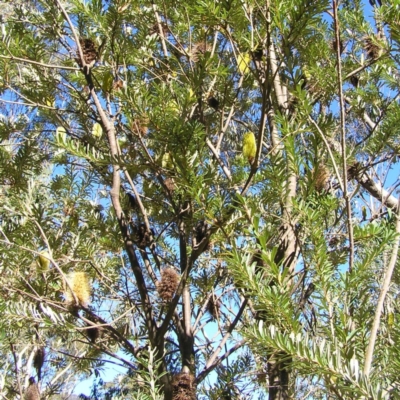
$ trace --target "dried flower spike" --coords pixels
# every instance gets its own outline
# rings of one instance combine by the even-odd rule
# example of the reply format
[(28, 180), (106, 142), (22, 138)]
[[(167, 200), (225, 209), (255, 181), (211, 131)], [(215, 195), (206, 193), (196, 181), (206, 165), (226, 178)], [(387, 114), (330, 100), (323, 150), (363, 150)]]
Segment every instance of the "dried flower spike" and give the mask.
[(172, 386), (173, 390), (173, 400), (196, 400), (196, 389), (194, 379), (194, 375), (182, 372), (173, 376)]
[(30, 377), (29, 380), (29, 385), (26, 391), (25, 396), (25, 400), (40, 400), (40, 394), (39, 389), (33, 377)]
[[(89, 68), (93, 67), (95, 63), (98, 58), (98, 53), (95, 42), (92, 39), (88, 38), (80, 38), (79, 40), (83, 55), (85, 63)], [(77, 60), (79, 65), (82, 66), (81, 64), (82, 64), (80, 60)]]
[(170, 302), (172, 299), (179, 285), (179, 276), (176, 271), (172, 268), (166, 268), (161, 271), (161, 280), (157, 284), (157, 290), (161, 299), (165, 301)]
[(43, 347), (39, 347), (36, 351), (33, 360), (33, 365), (37, 372), (38, 379), (40, 382), (41, 378), (41, 371), (44, 363), (45, 357), (45, 348)]
[(330, 176), (329, 170), (327, 168), (324, 164), (319, 164), (315, 172), (314, 170), (314, 182), (315, 188), (320, 194), (325, 188)]

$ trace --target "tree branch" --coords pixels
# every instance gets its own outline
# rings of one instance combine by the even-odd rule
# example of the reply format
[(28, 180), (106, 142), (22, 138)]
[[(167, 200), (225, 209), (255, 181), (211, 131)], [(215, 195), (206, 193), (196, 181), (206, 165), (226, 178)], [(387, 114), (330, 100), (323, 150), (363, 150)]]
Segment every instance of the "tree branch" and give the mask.
[(397, 261), (399, 244), (400, 224), (400, 209), (399, 207), (396, 217), (397, 217), (395, 230), (396, 234), (396, 239), (392, 249), (391, 258), (389, 264), (387, 268), (378, 301), (376, 309), (372, 328), (371, 329), (370, 337), (368, 347), (366, 351), (364, 369), (364, 374), (368, 377), (370, 373), (372, 362), (373, 355), (376, 339), (378, 332), (385, 299), (390, 286), (391, 280), (395, 266)]
[(343, 194), (346, 204), (347, 220), (347, 224), (349, 240), (349, 272), (353, 271), (354, 261), (354, 243), (352, 219), (351, 200), (347, 184), (347, 165), (346, 142), (345, 113), (345, 106), (344, 102), (342, 73), (340, 41), (340, 34), (336, 0), (332, 0), (334, 19), (336, 51), (337, 67), (337, 74), (339, 95), (340, 115), (340, 123), (341, 143), (342, 157), (343, 179)]
[(80, 69), (81, 68), (67, 66), (55, 65), (47, 64), (35, 61), (14, 56), (13, 55), (9, 56), (0, 55), (0, 59), (1, 58), (13, 61), (18, 61), (30, 64), (36, 65), (47, 68), (62, 69), (66, 70), (79, 71)]
[(361, 171), (356, 174), (355, 178), (360, 185), (372, 195), (376, 199), (383, 203), (382, 204), (396, 212), (399, 208), (399, 200), (393, 196), (387, 191), (378, 183), (374, 181), (366, 172)]

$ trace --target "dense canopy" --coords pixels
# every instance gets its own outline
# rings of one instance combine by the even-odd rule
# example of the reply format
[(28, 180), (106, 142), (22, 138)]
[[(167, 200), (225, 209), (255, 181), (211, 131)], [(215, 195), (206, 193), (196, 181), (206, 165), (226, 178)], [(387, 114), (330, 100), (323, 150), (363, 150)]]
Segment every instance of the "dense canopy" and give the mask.
[(76, 384), (88, 377), (92, 387), (80, 398), (103, 399), (395, 399), (400, 390), (400, 275), (398, 269), (400, 112), (400, 4), (398, 0), (331, 0), (199, 0), (195, 1), (79, 0), (0, 0), (0, 243), (0, 378), (0, 396), (5, 399), (66, 399), (84, 389)]

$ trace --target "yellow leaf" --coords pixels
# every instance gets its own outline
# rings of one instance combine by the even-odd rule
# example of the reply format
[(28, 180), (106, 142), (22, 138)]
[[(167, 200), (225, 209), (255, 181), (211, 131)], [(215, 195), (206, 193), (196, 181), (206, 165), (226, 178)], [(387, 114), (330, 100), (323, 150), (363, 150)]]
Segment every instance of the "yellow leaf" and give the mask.
[(243, 139), (243, 156), (248, 159), (249, 163), (252, 164), (256, 155), (256, 150), (257, 150), (255, 137), (253, 133), (252, 132), (248, 132), (244, 134)]
[(54, 98), (47, 98), (46, 97), (45, 102), (48, 107), (55, 107), (55, 102)]
[(104, 92), (110, 93), (113, 86), (114, 77), (113, 76), (111, 72), (112, 71), (107, 71), (104, 75), (103, 79), (102, 88)]
[(173, 164), (171, 154), (167, 152), (168, 153), (164, 153), (162, 157), (162, 168), (169, 169), (173, 169)]
[(389, 313), (388, 314), (388, 326), (390, 326), (390, 327), (394, 325), (395, 320), (394, 315), (395, 314), (391, 312)]
[(179, 113), (179, 110), (177, 102), (175, 100), (171, 100), (167, 102), (166, 106), (167, 110), (170, 114), (171, 111), (174, 115), (175, 114)]
[(246, 54), (239, 54), (237, 60), (239, 70), (242, 75), (243, 75), (247, 74), (250, 70), (249, 66), (251, 61), (251, 57), (249, 53), (244, 53)]
[(39, 273), (43, 273), (47, 271), (49, 269), (50, 263), (49, 257), (50, 257), (49, 253), (46, 251), (41, 251), (39, 256), (38, 256), (36, 260), (37, 264), (37, 270)]
[(92, 129), (92, 135), (96, 138), (100, 138), (102, 136), (103, 132), (103, 130), (100, 124), (99, 123), (95, 123)]
[(56, 132), (57, 135), (60, 135), (65, 136), (66, 135), (66, 131), (63, 127), (59, 126), (61, 127), (57, 127)]

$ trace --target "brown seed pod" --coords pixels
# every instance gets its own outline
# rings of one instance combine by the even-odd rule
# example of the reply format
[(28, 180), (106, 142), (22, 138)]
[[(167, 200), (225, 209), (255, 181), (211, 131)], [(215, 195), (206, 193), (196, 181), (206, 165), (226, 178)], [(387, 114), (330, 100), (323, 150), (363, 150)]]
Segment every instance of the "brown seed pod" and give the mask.
[(176, 185), (174, 179), (170, 177), (169, 177), (165, 179), (164, 183), (167, 189), (171, 192), (172, 192), (176, 189)]
[(218, 110), (220, 102), (214, 97), (211, 95), (210, 95), (207, 100), (207, 104), (210, 105), (208, 106), (216, 110)]
[(359, 85), (359, 79), (356, 75), (352, 75), (350, 78), (350, 82), (353, 86), (357, 88)]
[(253, 56), (255, 61), (262, 61), (262, 59), (264, 55), (264, 51), (262, 45), (260, 44), (253, 52), (252, 50), (252, 54)]
[(347, 171), (347, 176), (348, 180), (352, 180), (357, 178), (356, 177), (360, 174), (361, 164), (357, 162), (354, 162), (352, 165), (348, 166)]
[(142, 137), (147, 135), (148, 131), (149, 118), (145, 116), (141, 117), (143, 118), (137, 118), (132, 121), (131, 128), (134, 134), (138, 135), (138, 136)]
[(26, 391), (25, 396), (25, 400), (40, 400), (40, 392), (38, 387), (33, 377), (30, 377), (29, 380), (29, 385)]
[(204, 42), (197, 42), (193, 47), (191, 53), (191, 57), (194, 62), (198, 62), (199, 60), (206, 52), (211, 50), (211, 46), (208, 44)]
[(180, 278), (175, 269), (171, 268), (166, 268), (161, 271), (161, 280), (157, 282), (157, 290), (160, 297), (162, 300), (169, 302), (171, 301), (179, 285)]
[(202, 220), (198, 222), (195, 229), (196, 234), (195, 239), (196, 237), (196, 244), (199, 244), (205, 236), (206, 236), (208, 227), (207, 223), (203, 220)]
[(325, 165), (320, 163), (317, 167), (317, 169), (313, 171), (315, 189), (320, 193), (325, 190), (327, 182), (328, 182), (330, 175), (329, 171)]
[[(79, 40), (82, 50), (85, 63), (87, 65), (92, 68), (98, 58), (98, 53), (97, 48), (95, 43), (92, 39), (88, 38), (80, 38)], [(78, 64), (82, 67), (81, 62), (79, 59)]]
[(123, 88), (124, 84), (125, 83), (121, 80), (116, 80), (118, 81), (113, 82), (113, 89), (117, 91), (122, 88)]
[(364, 41), (364, 49), (366, 52), (367, 57), (371, 59), (375, 59), (379, 57), (380, 56), (382, 52), (382, 48), (374, 42), (372, 38), (371, 37), (367, 37)]
[(213, 294), (210, 298), (207, 304), (206, 309), (214, 319), (218, 319), (220, 314), (221, 302), (217, 297)]
[[(101, 334), (102, 328), (100, 327), (96, 327), (88, 323), (87, 322), (87, 326), (90, 328), (86, 329), (86, 331), (87, 335), (91, 343), (95, 343), (100, 336)], [(91, 315), (86, 313), (86, 318), (91, 321), (91, 322), (96, 323), (98, 322), (97, 318)]]
[(33, 365), (37, 372), (38, 380), (39, 382), (41, 379), (41, 372), (45, 359), (45, 348), (43, 347), (39, 347), (36, 351), (33, 360)]
[(154, 231), (151, 229), (150, 233), (146, 231), (146, 227), (144, 223), (143, 223), (138, 226), (134, 225), (132, 231), (133, 229), (133, 239), (134, 241), (140, 249), (144, 249), (151, 244), (153, 239), (152, 238), (154, 235)]
[[(332, 49), (335, 53), (337, 49), (337, 42), (335, 38), (331, 43), (331, 44)], [(342, 54), (345, 48), (345, 46), (342, 41), (341, 39), (339, 42), (340, 50), (340, 54)]]
[(196, 400), (196, 390), (194, 382), (194, 375), (182, 372), (173, 376), (172, 386), (173, 390), (173, 400)]

